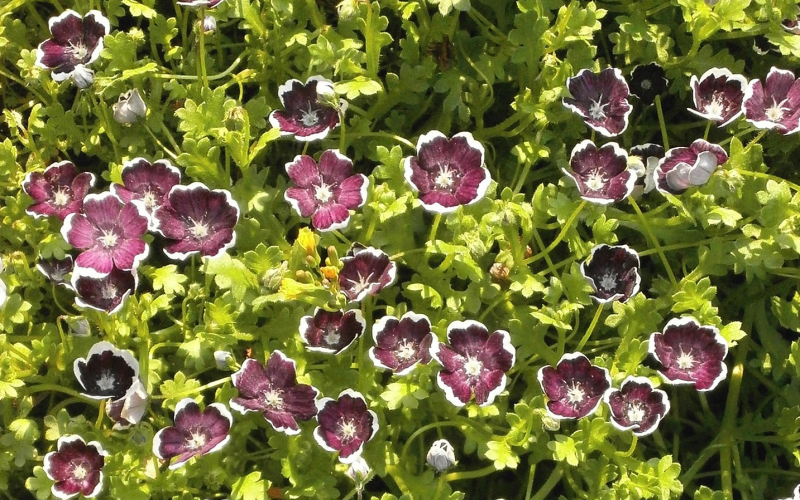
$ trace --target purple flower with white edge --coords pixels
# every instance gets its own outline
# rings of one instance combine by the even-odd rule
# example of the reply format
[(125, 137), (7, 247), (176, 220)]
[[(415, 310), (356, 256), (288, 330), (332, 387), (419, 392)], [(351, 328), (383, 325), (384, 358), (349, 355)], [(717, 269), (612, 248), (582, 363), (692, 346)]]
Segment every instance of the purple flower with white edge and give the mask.
[(491, 181), (490, 173), (484, 164), (485, 151), (482, 145), (468, 132), (461, 132), (449, 139), (441, 132), (434, 130), (419, 136), (416, 148), (418, 155), (407, 157), (404, 161), (404, 177), (413, 190), (419, 193), (419, 199), (425, 209), (435, 213), (449, 213), (454, 211), (460, 206), (473, 204), (484, 197)]
[(337, 108), (329, 104), (335, 94), (333, 82), (321, 76), (313, 76), (308, 78), (304, 84), (298, 80), (291, 79), (279, 87), (278, 93), (285, 110), (273, 110), (269, 116), (269, 120), (272, 126), (279, 129), (281, 136), (292, 136), (299, 141), (312, 141), (324, 139), (332, 129), (338, 127), (340, 123), (340, 113), (343, 114), (347, 107), (346, 101), (340, 100)]
[(103, 399), (110, 398), (116, 400), (129, 396), (131, 392), (136, 390), (135, 384), (139, 376), (139, 366), (138, 362), (129, 351), (117, 348), (109, 342), (101, 341), (91, 347), (86, 358), (78, 358), (74, 361), (73, 370), (78, 381), (84, 390), (84, 395), (94, 399)]
[(369, 355), (376, 367), (392, 370), (396, 375), (401, 376), (409, 374), (418, 363), (427, 364), (431, 361), (430, 348), (435, 341), (435, 336), (431, 331), (431, 325), (429, 320), (425, 315), (408, 312), (399, 319), (389, 316), (385, 316), (373, 324), (372, 333), (376, 346), (370, 348)]
[(578, 188), (581, 198), (587, 201), (604, 205), (611, 204), (623, 200), (633, 192), (636, 179), (636, 175), (628, 169), (628, 154), (614, 142), (606, 144), (599, 148), (590, 140), (584, 140), (573, 148), (570, 160), (570, 170), (563, 169), (564, 173), (574, 180)]
[(236, 234), (234, 230), (240, 215), (239, 207), (227, 190), (211, 190), (202, 183), (196, 182), (187, 186), (175, 185), (168, 193), (165, 204), (156, 208), (153, 214), (156, 230), (168, 240), (163, 252), (172, 259), (183, 260), (198, 252), (202, 257), (215, 257), (233, 246), (236, 240)]
[(177, 4), (185, 7), (192, 8), (204, 8), (211, 9), (216, 7), (225, 0), (191, 0), (189, 1), (178, 1)]
[(64, 259), (58, 259), (54, 257), (47, 259), (40, 257), (37, 261), (36, 268), (55, 285), (61, 285), (70, 288), (71, 286), (66, 276), (72, 272), (74, 265), (74, 258), (70, 255), (66, 255)]
[(345, 257), (340, 259), (343, 266), (338, 275), (340, 289), (351, 302), (363, 300), (367, 295), (376, 295), (384, 288), (395, 282), (397, 270), (396, 265), (385, 252), (371, 247), (363, 247), (354, 245)]
[(650, 434), (656, 430), (659, 423), (669, 411), (670, 405), (667, 395), (664, 391), (655, 388), (653, 384), (648, 378), (629, 376), (622, 383), (619, 389), (611, 388), (604, 394), (604, 400), (611, 410), (611, 422), (613, 426), (622, 431), (631, 430), (635, 436), (641, 437)]
[(629, 88), (620, 70), (615, 68), (607, 68), (598, 73), (594, 73), (588, 69), (581, 70), (576, 76), (567, 79), (567, 87), (573, 98), (563, 98), (562, 103), (566, 107), (582, 117), (587, 125), (607, 137), (617, 136), (626, 130), (628, 123), (628, 118), (633, 108), (628, 101)]
[(368, 409), (365, 399), (359, 392), (348, 389), (341, 392), (337, 401), (329, 397), (317, 401), (318, 412), (316, 417), (319, 425), (315, 428), (314, 435), (316, 441), (324, 449), (331, 452), (339, 452), (338, 460), (346, 465), (352, 463), (360, 457), (365, 443), (373, 438), (379, 428), (377, 415), (373, 411)]
[(77, 306), (106, 312), (110, 315), (120, 310), (128, 296), (134, 292), (138, 284), (138, 275), (135, 270), (127, 271), (114, 268), (108, 275), (101, 277), (96, 277), (73, 272), (71, 280), (72, 289), (76, 291), (75, 301)]
[(242, 414), (254, 411), (260, 412), (275, 430), (292, 436), (301, 432), (297, 422), (313, 419), (317, 415), (316, 399), (319, 394), (318, 390), (308, 384), (297, 384), (296, 363), (276, 349), (270, 356), (265, 367), (255, 359), (250, 358), (245, 360), (240, 370), (232, 374), (232, 383), (239, 392), (239, 396), (230, 400), (230, 407)]
[(469, 403), (474, 393), (476, 403), (480, 406), (487, 406), (493, 403), (494, 399), (504, 390), (507, 380), (506, 374), (515, 362), (515, 349), (511, 343), (509, 333), (501, 329), (490, 334), (488, 330), (482, 323), (472, 320), (452, 322), (448, 327), (447, 334), (448, 345), (436, 342), (431, 346), (431, 356), (444, 367), (437, 375), (438, 386), (445, 392), (447, 400), (456, 406), (461, 407)]
[(94, 186), (96, 178), (94, 174), (86, 172), (78, 173), (77, 169), (71, 161), (62, 161), (48, 166), (44, 172), (29, 172), (22, 183), (23, 190), (36, 202), (26, 209), (26, 213), (37, 218), (45, 216), (56, 216), (63, 221), (71, 213), (80, 212), (83, 206), (83, 201), (90, 188)]
[(653, 62), (648, 64), (635, 66), (631, 74), (630, 89), (630, 93), (638, 97), (641, 102), (645, 104), (650, 105), (654, 103), (656, 96), (663, 94), (667, 87), (668, 81), (665, 77), (665, 70), (657, 63)]
[(92, 10), (82, 17), (76, 12), (72, 10), (66, 10), (60, 15), (49, 19), (49, 27), (52, 37), (40, 43), (37, 49), (35, 62), (37, 66), (52, 70), (52, 78), (59, 83), (71, 77), (79, 88), (86, 88), (93, 80), (93, 72), (85, 66), (98, 59), (103, 47), (103, 37), (110, 32), (110, 24), (107, 18), (97, 10)]
[(160, 460), (169, 460), (177, 456), (177, 459), (168, 467), (173, 470), (183, 466), (189, 459), (218, 451), (224, 447), (230, 440), (229, 434), (233, 419), (228, 409), (222, 403), (212, 403), (202, 410), (192, 398), (185, 398), (178, 402), (175, 409), (174, 426), (163, 428), (156, 433), (153, 440), (153, 452)]
[(141, 208), (131, 203), (125, 203), (112, 193), (106, 192), (99, 194), (88, 194), (84, 200), (83, 212), (70, 214), (65, 220), (61, 230), (62, 236), (73, 247), (84, 250), (75, 261), (75, 272), (88, 276), (100, 277), (108, 274), (115, 268), (122, 270), (129, 270), (137, 268), (140, 261), (146, 257), (149, 251), (149, 247), (143, 238), (147, 231), (148, 220)]
[(86, 498), (92, 498), (96, 496), (102, 491), (104, 475), (102, 471), (105, 464), (105, 457), (109, 455), (98, 441), (91, 441), (87, 444), (80, 435), (64, 435), (59, 438), (57, 444), (57, 451), (50, 452), (45, 455), (43, 463), (44, 472), (50, 480), (55, 481), (51, 488), (52, 495), (60, 499), (68, 499), (80, 494)]
[(547, 413), (555, 419), (580, 419), (595, 412), (599, 406), (604, 394), (611, 386), (611, 380), (608, 370), (591, 364), (588, 358), (581, 353), (565, 353), (554, 368), (550, 366), (545, 366), (540, 369), (537, 377), (544, 393), (549, 400), (546, 404)]
[(168, 194), (173, 187), (181, 183), (181, 172), (166, 159), (158, 160), (152, 163), (144, 158), (138, 157), (125, 162), (121, 174), (123, 185), (113, 183), (110, 190), (126, 203), (133, 203), (141, 207), (148, 218), (149, 229), (154, 230), (155, 222), (152, 215), (155, 209), (164, 204)]
[(784, 19), (781, 23), (783, 29), (787, 31), (796, 35), (800, 35), (800, 15), (799, 15), (792, 19)]
[(146, 409), (149, 397), (144, 386), (139, 378), (137, 378), (127, 392), (126, 396), (109, 402), (106, 407), (106, 412), (109, 417), (114, 423), (113, 430), (124, 430), (131, 426), (139, 423)]
[(365, 205), (369, 180), (364, 174), (354, 174), (352, 161), (337, 150), (327, 150), (322, 153), (318, 165), (311, 156), (297, 155), (292, 162), (285, 164), (286, 171), (295, 185), (286, 189), (284, 197), (301, 217), (311, 217), (314, 228), (320, 231), (329, 231), (341, 229), (348, 225), (350, 217), (349, 211)]
[(592, 298), (598, 303), (603, 304), (617, 300), (624, 303), (639, 291), (641, 280), (639, 273), (640, 262), (638, 254), (627, 245), (613, 246), (602, 244), (593, 248), (589, 260), (581, 263), (581, 272), (594, 291)]
[(718, 328), (711, 326), (702, 326), (692, 317), (671, 319), (661, 332), (655, 332), (650, 336), (649, 351), (661, 365), (659, 373), (668, 384), (692, 384), (699, 391), (708, 391), (716, 387), (727, 376), (727, 367), (724, 362), (728, 349), (727, 341), (720, 335)]
[(748, 83), (744, 76), (733, 73), (726, 68), (711, 68), (699, 78), (695, 75), (691, 76), (690, 84), (693, 94), (694, 109), (687, 109), (694, 114), (711, 121), (717, 122), (719, 127), (725, 127), (742, 114), (742, 104)]
[(356, 309), (345, 311), (327, 311), (320, 308), (316, 308), (313, 315), (301, 317), (299, 333), (308, 350), (332, 354), (338, 354), (344, 351), (358, 338), (362, 335), (366, 327), (366, 323), (360, 310)]
[(639, 158), (642, 163), (643, 172), (637, 172), (637, 177), (643, 177), (644, 181), (643, 193), (648, 193), (655, 188), (655, 181), (653, 177), (655, 171), (660, 161), (664, 156), (664, 149), (661, 145), (650, 143), (637, 146), (630, 149), (630, 155), (635, 158)]
[(697, 139), (688, 147), (679, 147), (670, 149), (660, 161), (653, 174), (656, 189), (661, 193), (679, 194), (691, 187), (705, 185), (718, 166), (728, 161), (728, 155), (721, 146), (710, 143), (702, 139)]
[(793, 72), (772, 67), (763, 84), (757, 79), (750, 82), (744, 93), (743, 107), (746, 120), (761, 129), (774, 129), (783, 135), (791, 134), (800, 131), (800, 79), (796, 79)]

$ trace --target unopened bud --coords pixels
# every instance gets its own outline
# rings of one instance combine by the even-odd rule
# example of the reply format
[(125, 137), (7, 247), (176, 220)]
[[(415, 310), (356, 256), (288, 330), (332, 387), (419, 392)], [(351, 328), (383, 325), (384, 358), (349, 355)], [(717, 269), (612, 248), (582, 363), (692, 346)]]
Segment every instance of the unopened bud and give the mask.
[(345, 474), (354, 481), (358, 487), (363, 487), (364, 484), (369, 477), (372, 471), (368, 463), (360, 456), (351, 464)]
[(500, 283), (504, 283), (508, 281), (510, 272), (510, 270), (508, 266), (501, 262), (494, 262), (489, 271), (490, 274), (494, 280)]
[(117, 103), (112, 106), (114, 120), (122, 124), (129, 125), (144, 117), (147, 111), (147, 107), (137, 89), (133, 89), (120, 95)]
[(71, 75), (71, 78), (75, 85), (80, 89), (85, 89), (89, 87), (93, 84), (94, 80), (94, 72), (88, 68), (81, 64), (75, 65), (75, 67)]
[(232, 365), (234, 361), (233, 355), (227, 351), (218, 350), (214, 352), (214, 357), (216, 364), (217, 368), (221, 370), (230, 370)]
[(455, 465), (455, 461), (454, 450), (451, 444), (445, 439), (440, 439), (433, 443), (426, 457), (428, 464), (432, 466), (436, 471), (440, 473), (447, 470)]
[(69, 333), (74, 336), (79, 337), (83, 337), (91, 335), (91, 327), (89, 322), (86, 318), (78, 316), (79, 317), (65, 317), (64, 319), (67, 324)]
[(203, 21), (203, 29), (205, 33), (212, 33), (216, 31), (217, 27), (217, 22), (215, 17), (210, 15), (206, 15)]

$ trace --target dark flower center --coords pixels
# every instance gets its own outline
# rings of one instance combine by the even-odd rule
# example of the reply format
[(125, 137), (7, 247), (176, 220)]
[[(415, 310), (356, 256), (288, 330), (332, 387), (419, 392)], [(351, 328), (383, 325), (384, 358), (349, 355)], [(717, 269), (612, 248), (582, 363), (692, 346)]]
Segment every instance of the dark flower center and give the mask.
[(597, 120), (601, 120), (606, 118), (605, 108), (610, 105), (610, 103), (602, 104), (601, 103), (603, 97), (601, 94), (597, 101), (590, 99), (592, 103), (589, 107), (589, 114), (592, 119)]
[(396, 356), (403, 361), (407, 361), (415, 357), (416, 351), (414, 344), (411, 342), (403, 341), (400, 345), (396, 352)]
[(572, 404), (577, 405), (583, 402), (586, 396), (585, 391), (581, 387), (580, 382), (573, 382), (573, 384), (568, 388), (567, 392), (567, 396), (568, 402)]
[(352, 441), (356, 437), (357, 429), (356, 425), (352, 419), (347, 419), (349, 420), (342, 419), (339, 424), (339, 436), (341, 440), (347, 442)]
[(648, 79), (646, 79), (641, 82), (641, 88), (645, 90), (649, 90), (652, 88), (652, 84), (650, 80)]
[(606, 178), (604, 174), (600, 168), (596, 168), (586, 177), (585, 184), (590, 191), (599, 191), (605, 186), (606, 182)]
[(783, 117), (785, 111), (789, 111), (789, 109), (782, 106), (786, 103), (787, 99), (782, 100), (779, 104), (773, 96), (773, 105), (765, 110), (765, 112), (767, 119), (773, 122), (779, 122)]
[(68, 49), (71, 55), (77, 60), (84, 61), (88, 55), (88, 49), (80, 40), (76, 43), (70, 42), (70, 48)]
[(646, 413), (645, 408), (643, 408), (641, 403), (637, 401), (638, 402), (628, 403), (626, 406), (626, 413), (628, 420), (632, 423), (639, 423), (643, 421), (645, 417)]
[(449, 165), (442, 165), (438, 174), (434, 180), (434, 184), (440, 189), (449, 191), (453, 187), (457, 173), (451, 170)]
[(117, 245), (118, 240), (118, 236), (113, 230), (101, 230), (103, 234), (98, 240), (104, 248), (112, 248)]
[(209, 233), (209, 228), (208, 224), (201, 221), (195, 221), (189, 218), (191, 227), (190, 227), (189, 231), (194, 239), (202, 239), (207, 237)]
[(695, 364), (695, 360), (691, 353), (691, 351), (687, 353), (680, 347), (680, 353), (676, 360), (677, 365), (680, 369), (684, 370), (688, 370), (692, 368)]
[(202, 448), (207, 443), (207, 437), (204, 431), (198, 429), (190, 432), (190, 436), (186, 440), (186, 446), (192, 450), (197, 450)]
[(70, 188), (66, 186), (59, 186), (53, 194), (53, 201), (54, 205), (61, 207), (66, 206), (70, 201), (71, 197)]
[(315, 198), (321, 203), (326, 203), (332, 198), (333, 194), (330, 186), (324, 183), (320, 185), (315, 187)]
[(101, 289), (101, 295), (103, 299), (107, 300), (111, 300), (117, 298), (118, 290), (115, 284), (107, 283)]
[(299, 110), (301, 114), (300, 120), (303, 125), (307, 127), (312, 127), (318, 124), (319, 120), (318, 114), (319, 110), (317, 109), (313, 109), (312, 103), (309, 101), (305, 110), (301, 108)]
[(277, 410), (281, 410), (283, 408), (284, 402), (281, 396), (281, 391), (271, 388), (264, 392), (263, 396), (265, 404), (270, 407)]
[(467, 376), (473, 378), (479, 377), (482, 371), (483, 367), (482, 362), (477, 359), (467, 355), (467, 360), (464, 364), (464, 371)]
[(90, 471), (88, 465), (82, 460), (76, 461), (78, 462), (73, 462), (71, 474), (73, 478), (79, 481), (83, 481), (88, 475)]

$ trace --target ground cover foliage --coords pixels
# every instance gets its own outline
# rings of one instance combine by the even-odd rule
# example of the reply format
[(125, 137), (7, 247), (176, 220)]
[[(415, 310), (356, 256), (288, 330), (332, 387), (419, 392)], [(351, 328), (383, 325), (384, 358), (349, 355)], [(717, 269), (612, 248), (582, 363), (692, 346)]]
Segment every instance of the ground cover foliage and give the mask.
[[(227, 0), (188, 6), (161, 0), (10, 0), (0, 5), (0, 197), (0, 412), (0, 492), (9, 499), (85, 495), (113, 498), (516, 499), (787, 498), (800, 481), (800, 291), (800, 189), (797, 168), (800, 84), (793, 84), (800, 55), (796, 2), (789, 0), (570, 1)], [(741, 92), (731, 111), (691, 86), (714, 68)], [(158, 177), (159, 199), (130, 201), (133, 163)], [(633, 78), (634, 67), (656, 62), (664, 69), (665, 87), (649, 93), (662, 77)], [(663, 146), (644, 178), (649, 156), (631, 149), (648, 142)], [(62, 35), (51, 19), (84, 24), (80, 35)], [(397, 331), (414, 331), (395, 356)], [(441, 151), (457, 151), (449, 167), (440, 168)], [(604, 259), (622, 264), (623, 271), (609, 271)], [(310, 94), (294, 103), (290, 90)]]

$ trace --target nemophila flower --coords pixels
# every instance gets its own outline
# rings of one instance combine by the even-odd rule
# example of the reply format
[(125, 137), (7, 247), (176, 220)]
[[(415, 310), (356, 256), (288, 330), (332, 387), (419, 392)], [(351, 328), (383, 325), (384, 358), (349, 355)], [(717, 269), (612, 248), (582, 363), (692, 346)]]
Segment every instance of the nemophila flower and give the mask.
[(147, 111), (147, 107), (138, 90), (134, 88), (120, 95), (117, 102), (112, 107), (114, 121), (124, 125), (129, 125), (134, 123), (140, 119), (145, 117)]
[(127, 271), (114, 268), (107, 276), (97, 277), (74, 271), (71, 278), (71, 285), (76, 294), (75, 303), (80, 307), (93, 309), (113, 314), (120, 310), (128, 296), (134, 292), (138, 283), (138, 276), (135, 270)]
[(163, 428), (156, 433), (153, 439), (153, 452), (160, 460), (169, 460), (178, 457), (169, 467), (174, 470), (184, 465), (189, 459), (218, 451), (224, 447), (230, 440), (229, 432), (233, 421), (232, 415), (224, 405), (219, 403), (212, 403), (202, 410), (192, 398), (185, 398), (178, 402), (175, 409), (174, 426)]
[(750, 82), (744, 93), (743, 108), (746, 120), (758, 128), (765, 129), (774, 129), (783, 135), (787, 135), (800, 131), (800, 79), (796, 79), (793, 72), (772, 67), (763, 84), (757, 79)]
[(110, 190), (126, 203), (133, 203), (141, 207), (147, 216), (150, 229), (154, 229), (155, 223), (153, 216), (154, 210), (163, 205), (168, 194), (173, 187), (180, 184), (181, 178), (180, 171), (166, 159), (158, 160), (152, 163), (144, 158), (139, 157), (125, 162), (121, 174), (123, 185), (113, 183)]
[(426, 462), (430, 465), (439, 473), (446, 471), (455, 465), (454, 447), (445, 439), (439, 439), (433, 443), (426, 456)]
[(105, 192), (100, 194), (88, 194), (84, 200), (83, 212), (70, 214), (65, 220), (61, 230), (62, 236), (73, 247), (84, 250), (75, 260), (76, 272), (97, 277), (110, 273), (112, 269), (130, 270), (138, 267), (139, 262), (147, 256), (149, 247), (143, 238), (147, 231), (148, 219), (138, 206), (131, 203), (124, 203), (113, 193)]
[(796, 16), (795, 18), (791, 19), (786, 19), (781, 22), (783, 29), (793, 34), (800, 35), (800, 16)]
[(656, 96), (663, 94), (667, 87), (668, 82), (665, 76), (665, 70), (658, 64), (653, 62), (648, 64), (636, 66), (631, 73), (630, 84), (630, 93), (639, 98), (639, 100), (645, 104), (650, 105), (654, 103)]
[(210, 9), (214, 8), (225, 0), (191, 0), (189, 1), (178, 1), (177, 4), (190, 8), (206, 8)]
[(236, 240), (236, 234), (234, 230), (240, 215), (239, 207), (227, 190), (211, 190), (202, 183), (196, 182), (187, 186), (175, 185), (168, 193), (165, 204), (156, 208), (153, 214), (156, 230), (168, 240), (164, 248), (164, 254), (173, 259), (184, 260), (191, 255), (198, 253), (203, 257), (214, 257), (232, 247)]
[(379, 428), (377, 415), (372, 411), (368, 409), (364, 397), (358, 392), (348, 389), (341, 392), (337, 400), (328, 397), (317, 401), (318, 412), (317, 416), (318, 424), (314, 432), (315, 441), (324, 449), (333, 452), (339, 452), (338, 461), (347, 464), (353, 463), (360, 457), (365, 443), (373, 438)]
[(631, 156), (639, 158), (642, 162), (642, 167), (645, 172), (637, 172), (637, 177), (642, 177), (644, 181), (643, 193), (648, 193), (655, 188), (654, 172), (660, 161), (664, 156), (664, 148), (660, 145), (651, 143), (647, 143), (639, 146), (634, 146), (630, 151)]
[(736, 119), (742, 112), (742, 105), (745, 90), (748, 84), (744, 76), (732, 73), (726, 68), (711, 68), (698, 79), (696, 75), (691, 76), (690, 84), (693, 94), (694, 109), (688, 107), (689, 111), (701, 117), (711, 121), (717, 122), (719, 127), (726, 126)]
[(78, 173), (77, 169), (71, 161), (62, 161), (48, 166), (44, 172), (29, 172), (22, 183), (23, 191), (34, 199), (34, 204), (26, 209), (27, 213), (37, 218), (45, 216), (56, 216), (63, 221), (71, 213), (80, 212), (83, 206), (83, 201), (90, 188), (94, 186), (96, 178), (91, 172)]
[(617, 300), (624, 303), (639, 291), (641, 279), (639, 273), (640, 261), (637, 253), (626, 245), (612, 246), (601, 244), (593, 248), (589, 260), (581, 263), (581, 273), (594, 290), (592, 297), (597, 303), (607, 303)]
[(563, 169), (564, 173), (574, 180), (582, 199), (595, 203), (606, 205), (621, 201), (632, 193), (636, 180), (635, 174), (628, 169), (628, 157), (626, 152), (615, 143), (608, 143), (599, 148), (590, 140), (584, 140), (573, 148), (570, 160), (570, 170)]
[(598, 73), (594, 73), (588, 69), (583, 69), (574, 77), (568, 78), (567, 87), (572, 97), (562, 99), (563, 105), (582, 117), (587, 125), (607, 137), (611, 137), (621, 134), (628, 127), (628, 118), (633, 108), (628, 101), (629, 88), (620, 70), (615, 68), (607, 68)]
[(98, 441), (91, 441), (87, 444), (79, 435), (64, 435), (59, 438), (57, 444), (57, 450), (46, 454), (43, 461), (43, 468), (45, 473), (50, 480), (55, 481), (51, 488), (52, 495), (60, 499), (68, 499), (80, 494), (86, 498), (92, 498), (98, 495), (102, 490), (104, 476), (102, 470), (105, 464), (105, 457), (109, 455)]
[(345, 257), (339, 259), (343, 265), (338, 277), (340, 289), (350, 301), (361, 301), (368, 295), (376, 295), (384, 288), (395, 282), (397, 270), (396, 265), (385, 252), (371, 247), (354, 246)]
[(370, 477), (372, 470), (368, 463), (360, 455), (350, 464), (345, 474), (356, 483), (357, 492), (362, 490), (366, 480)]
[(784, 500), (800, 500), (800, 485), (797, 485), (793, 493), (793, 497), (791, 497), (783, 499)]
[(67, 10), (60, 15), (49, 20), (49, 27), (52, 37), (38, 45), (35, 65), (52, 70), (52, 78), (59, 82), (71, 78), (79, 88), (87, 88), (93, 80), (93, 72), (86, 66), (97, 60), (103, 48), (103, 37), (110, 32), (110, 25), (108, 19), (96, 10), (91, 10), (83, 17), (73, 10)]
[(299, 333), (308, 350), (333, 354), (338, 354), (345, 350), (358, 338), (362, 335), (366, 327), (366, 323), (360, 310), (356, 309), (345, 311), (327, 311), (320, 308), (316, 308), (313, 315), (301, 317)]
[(297, 155), (292, 162), (285, 164), (286, 172), (295, 185), (286, 189), (284, 197), (301, 217), (311, 217), (314, 228), (321, 231), (330, 231), (345, 228), (349, 222), (350, 216), (349, 210), (363, 206), (366, 201), (369, 180), (364, 174), (354, 174), (352, 161), (337, 150), (327, 150), (322, 153), (318, 165), (311, 156)]
[(64, 259), (58, 259), (54, 257), (47, 259), (39, 257), (36, 267), (43, 275), (56, 285), (66, 286), (68, 289), (71, 285), (66, 278), (68, 274), (72, 272), (74, 265), (74, 258), (70, 255), (66, 255)]
[(274, 110), (269, 116), (269, 120), (272, 126), (279, 129), (282, 136), (292, 136), (299, 141), (312, 141), (324, 139), (332, 129), (340, 125), (340, 113), (343, 114), (347, 106), (346, 101), (342, 100), (332, 106), (330, 100), (335, 98), (333, 82), (320, 76), (313, 76), (308, 78), (304, 84), (298, 80), (292, 79), (280, 86), (278, 90), (279, 97), (285, 109), (281, 110)]
[(78, 358), (74, 361), (73, 368), (75, 376), (84, 390), (84, 395), (94, 399), (104, 399), (109, 398), (117, 400), (127, 396), (136, 389), (135, 384), (139, 376), (139, 366), (138, 362), (129, 351), (116, 348), (112, 343), (102, 340), (91, 347), (86, 358)]
[(131, 426), (139, 423), (146, 409), (149, 397), (144, 386), (138, 377), (129, 389), (124, 397), (110, 401), (106, 407), (106, 412), (109, 417), (114, 423), (113, 429), (118, 430), (124, 430)]
[(448, 345), (436, 342), (431, 346), (431, 356), (444, 367), (437, 376), (438, 385), (445, 393), (447, 399), (455, 406), (464, 406), (470, 402), (474, 393), (476, 403), (481, 406), (489, 406), (504, 389), (507, 381), (506, 372), (510, 370), (515, 360), (515, 349), (511, 343), (509, 333), (501, 329), (490, 334), (484, 325), (474, 320), (452, 322), (448, 327), (447, 334)]
[(430, 362), (430, 349), (436, 338), (431, 331), (431, 325), (429, 320), (425, 315), (408, 312), (399, 319), (389, 316), (384, 316), (373, 325), (372, 334), (376, 345), (370, 348), (369, 355), (375, 366), (393, 371), (397, 376), (409, 374), (418, 363), (426, 364)]
[(605, 393), (604, 399), (611, 411), (611, 422), (618, 430), (631, 430), (635, 436), (645, 436), (655, 431), (659, 423), (669, 411), (670, 405), (667, 395), (664, 391), (655, 388), (652, 382), (647, 377), (635, 377), (629, 376), (622, 383), (619, 389), (611, 388)]
[(549, 415), (556, 419), (580, 419), (593, 413), (597, 410), (605, 392), (611, 387), (611, 380), (608, 370), (591, 364), (588, 358), (581, 353), (566, 353), (562, 357), (555, 368), (548, 366), (542, 367), (538, 373), (538, 380), (543, 391), (549, 400), (546, 404), (546, 408)]
[(654, 182), (657, 190), (663, 193), (678, 194), (691, 187), (705, 185), (718, 166), (728, 161), (728, 155), (721, 146), (710, 143), (702, 139), (697, 139), (688, 147), (671, 148), (660, 161), (653, 175)]
[(261, 412), (275, 430), (290, 435), (298, 434), (300, 430), (298, 422), (312, 419), (317, 414), (316, 399), (320, 392), (310, 385), (297, 383), (295, 362), (277, 350), (272, 352), (265, 367), (255, 359), (250, 358), (245, 360), (240, 370), (232, 374), (232, 383), (239, 392), (239, 396), (230, 400), (230, 407), (242, 414), (253, 411)]
[(727, 376), (727, 367), (724, 362), (728, 349), (727, 342), (720, 334), (718, 329), (712, 326), (702, 326), (692, 317), (671, 319), (661, 332), (655, 332), (650, 336), (649, 351), (660, 364), (659, 373), (668, 384), (692, 384), (699, 391), (708, 391), (716, 387)]

